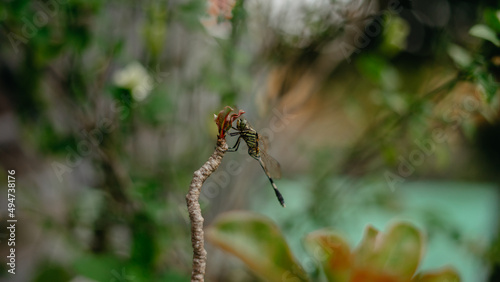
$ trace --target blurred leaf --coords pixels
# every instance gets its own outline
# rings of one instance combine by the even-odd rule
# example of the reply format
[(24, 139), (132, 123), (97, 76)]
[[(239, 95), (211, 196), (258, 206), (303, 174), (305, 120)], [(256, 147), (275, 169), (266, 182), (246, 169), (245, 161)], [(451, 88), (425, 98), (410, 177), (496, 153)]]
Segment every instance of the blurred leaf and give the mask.
[(498, 33), (500, 33), (500, 10), (488, 9), (486, 9), (483, 15), (483, 18), (485, 22), (489, 27), (493, 29)]
[(190, 279), (190, 274), (188, 277), (186, 274), (176, 273), (178, 272), (168, 271), (160, 280), (160, 281), (173, 282), (182, 282), (189, 281)]
[(157, 57), (161, 52), (165, 42), (167, 31), (167, 14), (166, 10), (158, 6), (158, 3), (152, 2), (148, 12), (148, 20), (144, 23), (143, 30), (143, 35), (145, 40), (145, 44), (153, 57)]
[(402, 222), (398, 222), (391, 226), (386, 233), (379, 233), (374, 229), (370, 227), (366, 230), (365, 237), (355, 254), (363, 256), (356, 260), (361, 269), (377, 269), (388, 275), (393, 275), (404, 280), (409, 280), (415, 273), (420, 262), (423, 252), (423, 242), (422, 235), (418, 229), (408, 223)]
[(468, 51), (460, 46), (453, 44), (449, 44), (448, 46), (448, 50), (447, 50), (449, 55), (456, 64), (460, 67), (465, 68), (470, 66), (473, 61), (473, 59), (471, 55), (470, 55)]
[(380, 266), (387, 270), (397, 273), (404, 277), (411, 278), (415, 273), (422, 257), (424, 249), (423, 242), (423, 234), (411, 224), (401, 222), (394, 225), (390, 228), (380, 248), (379, 258)]
[(385, 145), (381, 148), (381, 152), (383, 157), (387, 164), (392, 165), (398, 164), (397, 163), (398, 152), (394, 146), (394, 144), (390, 143), (392, 144), (383, 144)]
[(173, 105), (170, 99), (168, 93), (164, 91), (153, 91), (147, 99), (140, 105), (139, 110), (141, 115), (145, 121), (153, 125), (158, 125), (162, 123), (167, 121), (169, 116), (173, 111)]
[(145, 213), (141, 212), (136, 215), (132, 224), (132, 228), (133, 234), (131, 252), (131, 260), (135, 265), (140, 266), (141, 270), (145, 270), (152, 269), (155, 260), (156, 254), (156, 242), (155, 238), (156, 230), (156, 226), (151, 218)]
[(219, 216), (212, 225), (206, 231), (207, 238), (211, 243), (241, 259), (251, 269), (262, 278), (271, 281), (308, 281), (306, 274), (302, 268), (296, 261), (291, 252), (289, 247), (279, 229), (275, 224), (265, 217), (249, 212), (229, 212)]
[(32, 281), (37, 282), (54, 281), (52, 282), (67, 281), (71, 280), (71, 276), (67, 270), (61, 266), (60, 265), (56, 265), (45, 262), (44, 261), (37, 269), (37, 273), (35, 277)]
[[(383, 94), (385, 100), (387, 105), (389, 106), (391, 110), (402, 115), (403, 114), (408, 111), (408, 104), (404, 97), (401, 93), (389, 91), (384, 91)], [(412, 107), (412, 113), (413, 111), (415, 107)], [(391, 81), (389, 77), (387, 81)]]
[(476, 68), (478, 69), (474, 70), (473, 74), (475, 81), (478, 85), (480, 87), (481, 91), (485, 96), (487, 101), (491, 102), (497, 91), (498, 87), (498, 85), (493, 76), (493, 75), (483, 68)]
[(75, 51), (79, 52), (83, 52), (88, 45), (91, 39), (90, 40), (91, 35), (89, 29), (85, 26), (83, 26), (75, 24), (69, 24), (66, 29), (65, 40), (66, 38), (66, 43), (72, 47)]
[(478, 24), (478, 25), (473, 26), (469, 31), (470, 34), (474, 36), (491, 42), (498, 47), (500, 47), (500, 41), (497, 36), (495, 31), (493, 30), (489, 27), (485, 25)]
[(142, 265), (132, 262), (127, 265), (127, 266), (120, 269), (112, 270), (112, 274), (115, 278), (110, 282), (119, 282), (123, 281), (138, 282), (148, 282), (153, 280), (152, 278), (155, 273), (151, 270), (142, 266)]
[(385, 21), (383, 36), (383, 41), (380, 48), (385, 55), (391, 56), (395, 55), (405, 48), (407, 39), (410, 29), (408, 22), (396, 14), (390, 14)]
[(379, 231), (369, 224), (366, 228), (365, 233), (362, 240), (359, 245), (354, 252), (355, 259), (357, 264), (361, 264), (364, 261), (368, 261), (372, 255), (375, 248), (375, 240), (379, 233)]
[(123, 120), (128, 120), (131, 114), (133, 106), (134, 100), (132, 97), (132, 93), (131, 90), (125, 88), (112, 86), (110, 89), (111, 92), (115, 101), (119, 102), (118, 108), (119, 114), (119, 118)]
[(198, 0), (191, 0), (178, 6), (175, 10), (175, 14), (188, 28), (195, 29), (202, 28), (202, 24), (200, 23), (200, 19), (204, 14), (206, 10), (206, 1)]
[(447, 267), (440, 270), (425, 273), (419, 274), (412, 279), (412, 281), (417, 282), (459, 282), (460, 278), (458, 274), (454, 269)]
[(315, 261), (321, 262), (325, 274), (329, 281), (348, 281), (351, 271), (351, 256), (348, 243), (339, 235), (332, 231), (324, 230), (320, 230), (309, 234), (305, 239), (305, 245)]
[(75, 260), (74, 265), (76, 272), (88, 278), (98, 281), (111, 281), (113, 278), (113, 269), (115, 272), (123, 268), (123, 263), (117, 258), (113, 256), (105, 255), (85, 255)]
[(39, 151), (48, 154), (50, 153), (57, 154), (67, 155), (73, 152), (69, 150), (73, 150), (77, 146), (77, 142), (73, 136), (69, 135), (62, 135), (55, 130), (55, 128), (48, 122), (40, 118), (30, 131), (30, 137), (34, 138), (33, 143), (37, 145)]
[(356, 61), (357, 67), (361, 73), (373, 82), (379, 85), (384, 89), (390, 90), (394, 90), (398, 88), (400, 82), (399, 75), (397, 69), (390, 64), (386, 59), (380, 56), (373, 54), (360, 55)]

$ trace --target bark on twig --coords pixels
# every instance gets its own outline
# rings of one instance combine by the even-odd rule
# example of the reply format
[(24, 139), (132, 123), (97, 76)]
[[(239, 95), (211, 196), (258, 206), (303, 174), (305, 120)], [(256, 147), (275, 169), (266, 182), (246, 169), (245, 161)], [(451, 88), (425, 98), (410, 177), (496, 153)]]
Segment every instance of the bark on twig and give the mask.
[(213, 154), (203, 166), (199, 170), (195, 171), (191, 182), (189, 191), (186, 197), (187, 206), (191, 223), (191, 238), (193, 250), (193, 267), (191, 281), (204, 281), (204, 278), (206, 266), (207, 253), (204, 247), (204, 236), (203, 225), (204, 219), (202, 216), (199, 202), (199, 198), (202, 186), (205, 181), (219, 166), (228, 147), (224, 138), (219, 138), (217, 141), (217, 146)]

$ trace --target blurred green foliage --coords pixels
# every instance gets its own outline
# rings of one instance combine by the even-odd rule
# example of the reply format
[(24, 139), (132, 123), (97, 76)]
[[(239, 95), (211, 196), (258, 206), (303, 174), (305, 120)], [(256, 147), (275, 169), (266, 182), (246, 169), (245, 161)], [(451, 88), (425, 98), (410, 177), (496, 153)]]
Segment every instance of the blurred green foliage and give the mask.
[[(397, 167), (402, 150), (409, 153), (415, 139), (427, 138), (435, 123), (454, 127), (456, 120), (436, 120), (432, 115), (435, 106), (460, 82), (478, 86), (487, 105), (498, 110), (499, 51), (498, 46), (500, 27), (498, 4), (487, 0), (474, 3), (446, 1), (457, 13), (449, 27), (439, 28), (421, 24), (426, 33), (421, 49), (412, 51), (416, 17), (408, 7), (401, 13), (379, 13), (360, 20), (345, 12), (339, 25), (327, 11), (307, 11), (305, 18), (307, 32), (288, 34), (277, 27), (278, 17), (265, 19), (267, 30), (253, 35), (248, 1), (235, 1), (231, 19), (217, 14), (215, 28), (230, 26), (224, 37), (212, 31), (206, 22), (208, 1), (199, 0), (171, 1), (108, 1), (58, 0), (41, 1), (17, 0), (0, 3), (0, 87), (3, 111), (13, 111), (20, 128), (17, 144), (24, 152), (3, 166), (14, 166), (16, 159), (33, 166), (37, 180), (27, 177), (22, 184), (20, 205), (25, 222), (38, 232), (25, 232), (24, 242), (40, 242), (30, 237), (40, 233), (43, 241), (58, 242), (63, 251), (51, 252), (33, 246), (39, 256), (32, 257), (33, 272), (25, 279), (37, 281), (65, 281), (83, 277), (99, 281), (187, 281), (191, 270), (191, 252), (188, 221), (184, 198), (192, 173), (206, 160), (214, 146), (217, 131), (211, 115), (227, 105), (244, 107), (252, 118), (265, 108), (257, 106), (255, 90), (262, 86), (262, 70), (289, 65), (288, 76), (273, 100), (286, 100), (286, 90), (293, 88), (295, 80), (317, 61), (328, 58), (323, 48), (348, 32), (347, 24), (380, 24), (381, 32), (336, 65), (312, 76), (325, 78), (321, 101), (341, 97), (339, 104), (358, 123), (368, 120), (366, 133), (344, 147), (301, 148), (300, 152), (308, 164), (301, 174), (292, 172), (277, 185), (286, 187), (287, 212), (275, 208), (275, 199), (264, 199), (265, 191), (255, 189), (257, 179), (239, 177), (244, 183), (232, 183), (201, 203), (208, 224), (222, 211), (243, 207), (235, 195), (252, 195), (251, 208), (273, 219), (279, 226), (270, 225), (269, 221), (248, 223), (240, 216), (223, 231), (247, 238), (258, 234), (249, 244), (231, 241), (239, 238), (226, 234), (221, 243), (233, 243), (232, 252), (241, 253), (240, 245), (259, 252), (268, 263), (260, 268), (272, 273), (274, 267), (288, 270), (305, 280), (307, 275), (317, 280), (323, 274), (318, 266), (300, 266), (291, 254), (306, 258), (299, 239), (314, 230), (328, 226), (353, 230), (349, 223), (373, 215), (373, 221), (405, 211), (401, 198), (378, 183), (381, 166)], [(474, 181), (498, 181), (497, 135), (474, 123), (464, 142), (477, 142), (488, 161), (477, 161), (492, 169), (489, 174), (478, 165), (459, 172), (440, 171), (441, 176), (463, 181), (471, 177), (467, 172), (482, 171)], [(428, 235), (454, 247), (467, 245), (465, 232), (437, 208), (420, 208), (417, 217)], [(114, 77), (136, 61), (144, 70), (142, 79), (119, 86)], [(499, 268), (499, 235), (489, 252), (474, 255)], [(433, 156), (442, 167), (450, 166), (449, 148), (439, 147)], [(439, 74), (449, 74), (450, 79), (429, 92), (423, 85)], [(479, 113), (494, 126), (500, 118), (494, 113)], [(436, 178), (433, 167), (421, 168), (421, 174)], [(253, 281), (259, 278), (245, 272), (240, 280)], [(468, 122), (458, 122), (460, 134), (468, 130)], [(474, 37), (459, 36), (462, 25)], [(209, 276), (215, 281), (226, 274), (222, 271)], [(139, 99), (133, 94), (145, 90), (147, 95)], [(295, 145), (300, 135), (286, 141)], [(213, 264), (215, 268), (225, 263), (214, 259)], [(435, 186), (423, 184), (416, 191)], [(250, 262), (262, 263), (256, 255)], [(6, 146), (0, 152), (15, 151)], [(233, 158), (243, 163), (241, 155)], [(211, 180), (224, 178), (215, 174)]]

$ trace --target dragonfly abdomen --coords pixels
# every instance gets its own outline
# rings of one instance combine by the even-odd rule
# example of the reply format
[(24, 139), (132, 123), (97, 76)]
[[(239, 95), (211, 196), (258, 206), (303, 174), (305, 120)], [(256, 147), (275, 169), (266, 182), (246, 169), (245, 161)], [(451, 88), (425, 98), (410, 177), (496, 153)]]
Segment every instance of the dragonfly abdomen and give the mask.
[(281, 205), (281, 206), (286, 207), (283, 196), (282, 196), (268, 171), (265, 166), (265, 165), (260, 157), (256, 159), (258, 160), (261, 166), (266, 174), (274, 190), (275, 194), (279, 201)]

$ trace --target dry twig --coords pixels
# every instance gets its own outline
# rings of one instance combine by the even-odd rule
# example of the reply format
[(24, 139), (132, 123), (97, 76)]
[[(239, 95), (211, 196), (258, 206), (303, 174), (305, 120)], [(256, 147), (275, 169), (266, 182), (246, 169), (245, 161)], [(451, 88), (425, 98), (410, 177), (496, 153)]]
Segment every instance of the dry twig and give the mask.
[(191, 238), (193, 250), (193, 267), (191, 281), (204, 281), (204, 277), (206, 265), (207, 253), (204, 247), (204, 235), (203, 226), (204, 218), (202, 217), (200, 205), (198, 201), (200, 194), (202, 185), (205, 181), (219, 166), (228, 147), (224, 138), (217, 140), (217, 146), (214, 152), (205, 164), (201, 168), (194, 172), (189, 191), (186, 198), (191, 225)]
[(241, 110), (237, 113), (230, 113), (234, 110), (228, 106), (217, 115), (215, 115), (215, 121), (218, 126), (218, 134), (217, 145), (215, 151), (204, 165), (194, 173), (186, 199), (188, 211), (191, 223), (191, 239), (193, 250), (193, 267), (191, 281), (204, 281), (207, 257), (207, 253), (204, 247), (204, 236), (203, 225), (204, 219), (202, 216), (199, 201), (202, 186), (205, 181), (219, 166), (225, 153), (228, 148), (225, 138), (225, 134), (231, 127), (232, 122), (245, 112)]

